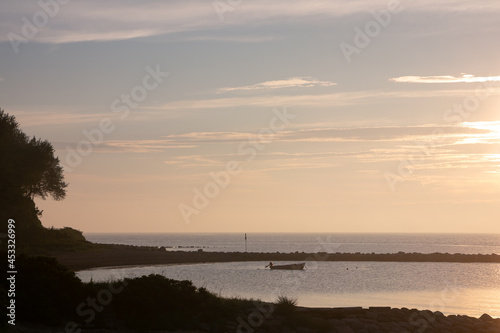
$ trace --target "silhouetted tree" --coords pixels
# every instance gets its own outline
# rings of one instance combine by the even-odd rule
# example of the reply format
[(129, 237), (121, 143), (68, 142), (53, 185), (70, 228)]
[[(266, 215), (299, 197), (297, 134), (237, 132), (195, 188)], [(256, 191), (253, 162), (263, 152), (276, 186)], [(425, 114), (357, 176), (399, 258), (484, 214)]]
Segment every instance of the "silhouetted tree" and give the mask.
[(2, 226), (6, 226), (8, 218), (16, 219), (16, 228), (21, 232), (38, 229), (42, 227), (38, 217), (40, 213), (33, 200), (36, 196), (45, 199), (48, 195), (57, 200), (61, 200), (65, 197), (68, 184), (64, 182), (63, 170), (58, 158), (54, 156), (54, 149), (51, 143), (46, 140), (31, 138), (22, 131), (14, 116), (8, 114), (0, 108), (0, 222)]
[(26, 134), (22, 132), (14, 117), (7, 114), (4, 110), (0, 109), (0, 155), (2, 159), (0, 166), (0, 190), (9, 192), (11, 194), (18, 194), (33, 199), (38, 196), (44, 199), (49, 195), (56, 200), (64, 199), (66, 193), (65, 189), (68, 184), (64, 182), (63, 170), (59, 163), (59, 159), (54, 156), (54, 149), (51, 143), (46, 140), (37, 139), (36, 136), (30, 139)]

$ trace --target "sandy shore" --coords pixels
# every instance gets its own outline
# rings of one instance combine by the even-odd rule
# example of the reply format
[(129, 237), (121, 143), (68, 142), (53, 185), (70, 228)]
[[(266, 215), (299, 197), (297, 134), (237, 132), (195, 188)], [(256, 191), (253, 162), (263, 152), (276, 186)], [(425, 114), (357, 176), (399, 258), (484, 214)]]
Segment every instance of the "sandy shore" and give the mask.
[(143, 247), (120, 245), (95, 244), (94, 248), (84, 251), (51, 253), (57, 260), (72, 270), (80, 270), (100, 267), (172, 264), (189, 263), (222, 262), (247, 261), (362, 261), (405, 262), (427, 262), (500, 263), (500, 255), (474, 255), (438, 253), (430, 254), (409, 253), (383, 254), (339, 253), (278, 253), (257, 253), (227, 252), (167, 251), (151, 247)]

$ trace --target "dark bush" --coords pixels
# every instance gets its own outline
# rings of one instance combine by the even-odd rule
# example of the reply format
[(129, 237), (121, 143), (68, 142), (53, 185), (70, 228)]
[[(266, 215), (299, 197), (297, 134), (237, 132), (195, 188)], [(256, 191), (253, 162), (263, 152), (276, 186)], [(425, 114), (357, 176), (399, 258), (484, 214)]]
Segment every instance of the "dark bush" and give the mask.
[(204, 315), (209, 308), (209, 304), (218, 304), (217, 297), (203, 289), (198, 289), (189, 281), (179, 281), (166, 278), (160, 275), (150, 275), (132, 279), (125, 279), (126, 288), (120, 293), (116, 295), (116, 301), (114, 305), (117, 312), (117, 316), (125, 321), (127, 325), (133, 328), (151, 329), (158, 328), (168, 329), (185, 328), (194, 328)]
[(29, 257), (21, 256), (17, 258), (16, 295), (16, 308), (17, 320), (22, 321), (40, 323), (48, 325), (58, 325), (63, 323), (68, 320), (75, 318), (76, 314), (76, 307), (81, 301), (85, 299), (86, 292), (85, 287), (81, 281), (77, 278), (73, 272), (57, 262), (54, 258), (42, 257)]

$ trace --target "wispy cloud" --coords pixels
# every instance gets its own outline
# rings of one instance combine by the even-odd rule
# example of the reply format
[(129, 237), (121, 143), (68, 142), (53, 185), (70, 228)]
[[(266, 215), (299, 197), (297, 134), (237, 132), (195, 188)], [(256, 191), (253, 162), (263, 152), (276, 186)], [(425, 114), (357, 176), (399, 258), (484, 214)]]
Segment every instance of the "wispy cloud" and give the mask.
[[(97, 41), (118, 40), (211, 29), (221, 29), (221, 23), (211, 2), (198, 0), (190, 1), (173, 0), (160, 2), (156, 1), (127, 1), (113, 0), (107, 1), (89, 0), (74, 2), (68, 5), (61, 6), (58, 14), (50, 18), (50, 22), (36, 38), (38, 42), (53, 43), (61, 43), (85, 41)], [(258, 23), (259, 25), (272, 24), (281, 20), (309, 20), (316, 23), (319, 18), (333, 18), (378, 10), (387, 5), (377, 1), (367, 0), (347, 2), (339, 0), (311, 2), (304, 0), (277, 0), (272, 2), (261, 0), (255, 0), (241, 5), (237, 10), (224, 16), (224, 28)], [(469, 13), (480, 12), (495, 15), (500, 11), (500, 4), (492, 1), (479, 1), (472, 3), (468, 1), (445, 0), (437, 2), (432, 0), (424, 0), (411, 4), (411, 10), (422, 12), (434, 11), (453, 12), (467, 11)], [(6, 41), (8, 32), (20, 33), (23, 23), (22, 16), (30, 18), (41, 9), (37, 2), (26, 2), (14, 1), (2, 6), (2, 19), (0, 23), (0, 40)]]
[[(474, 93), (474, 89), (451, 89), (445, 90), (442, 89), (438, 90), (389, 91), (373, 90), (365, 91), (343, 92), (327, 94), (296, 94), (234, 97), (218, 98), (195, 100), (183, 100), (166, 103), (160, 106), (143, 107), (146, 109), (167, 110), (177, 111), (187, 109), (209, 109), (232, 108), (244, 106), (249, 106), (274, 107), (277, 105), (286, 105), (318, 107), (327, 107), (353, 105), (365, 103), (372, 104), (379, 101), (394, 98), (421, 98), (444, 97), (460, 97), (465, 95)], [(491, 88), (495, 89), (495, 93), (500, 92), (500, 88)]]
[(406, 76), (391, 78), (390, 81), (408, 83), (464, 83), (485, 82), (489, 82), (493, 81), (498, 82), (500, 81), (500, 76), (491, 76), (477, 77), (473, 75), (467, 74), (462, 74), (462, 77), (457, 77), (448, 75), (442, 76)]
[(320, 142), (363, 142), (386, 141), (413, 141), (437, 136), (432, 133), (442, 133), (443, 137), (455, 136), (460, 137), (470, 135), (490, 133), (488, 129), (479, 129), (470, 127), (456, 126), (444, 126), (430, 125), (428, 126), (376, 127), (339, 129), (337, 128), (323, 128), (304, 130), (284, 133), (283, 139), (289, 141)]
[[(264, 173), (276, 171), (300, 169), (328, 169), (334, 167), (344, 168), (348, 165), (357, 164), (357, 173), (366, 170), (382, 170), (402, 160), (412, 159), (416, 161), (413, 167), (420, 171), (415, 177), (427, 183), (439, 181), (439, 177), (428, 174), (434, 170), (461, 172), (467, 168), (474, 168), (478, 173), (495, 172), (499, 169), (500, 157), (499, 150), (500, 144), (500, 122), (467, 122), (453, 125), (434, 124), (415, 126), (397, 126), (334, 128), (317, 126), (296, 128), (276, 133), (272, 138), (272, 144), (267, 151), (259, 153), (252, 164), (247, 166), (249, 170)], [(222, 168), (228, 160), (241, 159), (246, 157), (238, 154), (237, 147), (243, 142), (250, 142), (260, 140), (256, 132), (217, 131), (219, 132), (190, 132), (165, 136), (157, 139), (145, 140), (115, 140), (103, 142), (95, 151), (102, 153), (149, 153), (153, 154), (169, 150), (173, 153), (162, 163), (166, 166), (191, 174), (203, 174), (207, 168)], [(306, 144), (314, 148), (314, 152), (306, 151), (289, 151), (289, 147), (302, 146)], [(339, 150), (332, 149), (336, 143), (341, 143), (345, 149)], [(156, 156), (161, 159), (161, 154)]]
[[(95, 145), (94, 150), (97, 153), (111, 154), (112, 153), (157, 153), (172, 149), (196, 148), (196, 145), (181, 144), (177, 142), (172, 143), (171, 141), (160, 139), (153, 139), (149, 140), (107, 140)], [(77, 148), (78, 144), (77, 142), (55, 142), (54, 145), (57, 150), (65, 151), (67, 147)]]
[[(492, 129), (485, 127), (480, 128), (472, 125), (474, 123), (467, 123), (467, 125), (455, 125), (441, 126), (437, 125), (415, 126), (370, 127), (352, 128), (306, 128), (294, 130), (282, 131), (274, 134), (272, 138), (273, 142), (346, 142), (383, 142), (398, 141), (403, 142), (429, 139), (438, 135), (442, 136), (441, 140), (445, 138), (454, 138), (453, 143), (468, 137), (485, 137), (492, 133)], [(190, 132), (188, 133), (165, 136), (162, 142), (171, 145), (186, 145), (219, 144), (230, 144), (239, 143), (245, 141), (256, 141), (261, 140), (256, 133), (246, 132)]]
[[(486, 122), (476, 127), (473, 122), (465, 125), (453, 125), (442, 127), (436, 125), (418, 126), (386, 127), (332, 128), (305, 128), (279, 132), (269, 138), (270, 142), (288, 144), (305, 143), (314, 144), (342, 142), (347, 144), (364, 143), (374, 145), (373, 149), (381, 149), (375, 146), (386, 142), (397, 147), (389, 149), (390, 152), (404, 153), (414, 150), (414, 146), (429, 140), (436, 136), (436, 129), (440, 129), (444, 132), (439, 139), (440, 145), (449, 147), (453, 145), (472, 144), (483, 144), (492, 141), (500, 143), (500, 139), (494, 141), (492, 135), (493, 130), (489, 128)], [(201, 163), (205, 165), (217, 163), (230, 157), (234, 157), (236, 153), (221, 153), (216, 151), (225, 145), (237, 145), (243, 142), (262, 142), (263, 138), (256, 133), (250, 132), (191, 132), (180, 134), (173, 134), (156, 139), (120, 140), (106, 140), (94, 148), (97, 153), (158, 153), (173, 149), (183, 150), (186, 155), (177, 156), (175, 162), (169, 161), (165, 164), (199, 165)], [(291, 153), (284, 151), (278, 151), (258, 155), (267, 159), (313, 159), (317, 158), (351, 156), (355, 155), (359, 156), (360, 152), (341, 152)], [(199, 150), (195, 149), (212, 144), (217, 147), (211, 155), (199, 155)], [(56, 144), (56, 148), (64, 150), (66, 146), (76, 146), (76, 142), (66, 142), (64, 143)], [(376, 154), (380, 155), (383, 150), (379, 150)], [(195, 152), (193, 155), (189, 151)]]
[[(208, 8), (197, 3), (188, 3), (177, 1), (161, 2), (146, 1), (142, 2), (132, 1), (125, 4), (121, 1), (115, 0), (104, 2), (90, 0), (83, 2), (73, 2), (69, 5), (60, 7), (59, 13), (50, 19), (49, 23), (42, 32), (36, 37), (36, 41), (47, 43), (62, 43), (88, 41), (99, 41), (120, 40), (166, 34), (194, 30), (204, 27), (210, 26), (209, 13), (212, 13)], [(0, 24), (1, 38), (6, 40), (7, 32), (20, 33), (22, 22), (20, 18), (24, 16), (31, 17), (41, 9), (37, 2), (33, 2), (29, 4), (23, 3), (10, 4), (4, 8), (4, 16)]]
[(168, 149), (191, 148), (195, 147), (194, 145), (190, 145), (174, 144), (167, 140), (113, 140), (104, 142), (98, 151), (107, 153), (114, 152), (142, 153), (160, 152), (164, 151)]
[[(161, 113), (155, 110), (148, 111), (140, 109), (140, 112), (131, 112), (127, 120), (121, 120), (118, 114), (113, 112), (111, 109), (107, 110), (106, 107), (82, 107), (66, 105), (44, 106), (31, 106), (17, 106), (9, 107), (9, 113), (14, 114), (19, 122), (24, 126), (43, 126), (60, 125), (83, 124), (90, 124), (88, 126), (99, 126), (99, 122), (104, 119), (110, 119), (116, 124), (126, 121), (143, 121), (153, 119), (168, 119), (177, 118), (182, 115), (174, 111)], [(67, 112), (68, 109), (74, 109), (72, 113)]]
[[(421, 90), (403, 91), (373, 90), (319, 94), (282, 94), (242, 96), (231, 96), (219, 98), (192, 100), (181, 100), (169, 102), (161, 105), (141, 105), (141, 112), (132, 112), (128, 121), (142, 121), (177, 118), (181, 118), (186, 116), (185, 110), (206, 110), (227, 108), (252, 107), (265, 107), (272, 108), (278, 105), (292, 105), (296, 107), (327, 107), (372, 104), (396, 98), (407, 98), (460, 97), (474, 93), (474, 89), (441, 89), (437, 90)], [(104, 118), (110, 118), (119, 122), (123, 122), (110, 110), (103, 109), (95, 110), (90, 110), (86, 108), (77, 108), (74, 113), (69, 113), (65, 110), (76, 107), (64, 106), (54, 106), (44, 108), (40, 107), (17, 107), (9, 109), (24, 126), (35, 126), (75, 124), (97, 123)], [(496, 94), (500, 93), (500, 87), (492, 87), (492, 93)]]
[(334, 86), (338, 84), (333, 82), (327, 81), (322, 81), (315, 79), (311, 77), (293, 77), (288, 79), (267, 81), (251, 85), (235, 87), (227, 87), (219, 89), (217, 93), (231, 92), (235, 91), (258, 90), (279, 89), (284, 88), (300, 88), (321, 87), (325, 87)]
[(246, 43), (256, 43), (271, 42), (276, 40), (276, 38), (272, 36), (247, 36), (241, 35), (243, 36), (197, 36), (184, 38), (184, 40), (193, 41), (204, 41), (223, 42)]
[(97, 123), (104, 118), (110, 117), (108, 113), (72, 113), (41, 111), (20, 111), (14, 110), (12, 114), (15, 114), (17, 120), (25, 126), (36, 126), (55, 125), (70, 124), (93, 123)]
[(239, 142), (248, 138), (252, 134), (243, 132), (190, 132), (188, 133), (172, 135), (165, 136), (166, 141), (173, 141), (194, 142), (231, 142)]

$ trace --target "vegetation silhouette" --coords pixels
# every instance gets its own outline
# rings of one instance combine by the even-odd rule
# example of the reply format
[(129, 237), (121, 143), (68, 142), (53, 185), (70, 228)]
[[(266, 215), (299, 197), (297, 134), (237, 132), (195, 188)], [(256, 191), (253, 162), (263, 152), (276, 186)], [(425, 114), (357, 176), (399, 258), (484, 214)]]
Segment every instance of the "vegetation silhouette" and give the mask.
[[(214, 332), (224, 331), (228, 323), (241, 313), (253, 306), (253, 301), (233, 298), (222, 298), (202, 288), (195, 287), (191, 281), (178, 281), (159, 275), (151, 275), (117, 281), (84, 283), (70, 270), (57, 262), (54, 258), (44, 257), (31, 257), (23, 255), (17, 259), (18, 272), (23, 272), (16, 277), (16, 323), (28, 323), (63, 328), (71, 321), (79, 328), (133, 329), (140, 330), (173, 329), (198, 329), (202, 327)], [(6, 316), (8, 280), (3, 279), (0, 284), (1, 315)], [(111, 288), (116, 292), (103, 303), (99, 303), (100, 295)], [(94, 309), (92, 317), (87, 316), (89, 309)], [(2, 321), (0, 325), (6, 327), (6, 322)], [(93, 306), (89, 300), (94, 300)]]
[(61, 200), (65, 198), (68, 185), (64, 180), (63, 169), (52, 145), (49, 141), (34, 137), (30, 137), (23, 132), (14, 116), (8, 114), (0, 108), (0, 155), (2, 159), (0, 166), (0, 217), (1, 233), (7, 233), (7, 223), (9, 219), (15, 220), (16, 240), (17, 252), (38, 253), (48, 250), (79, 248), (87, 243), (81, 232), (68, 227), (58, 230), (44, 228), (40, 220), (42, 213), (35, 204), (34, 198), (45, 199), (50, 196), (55, 200)]

